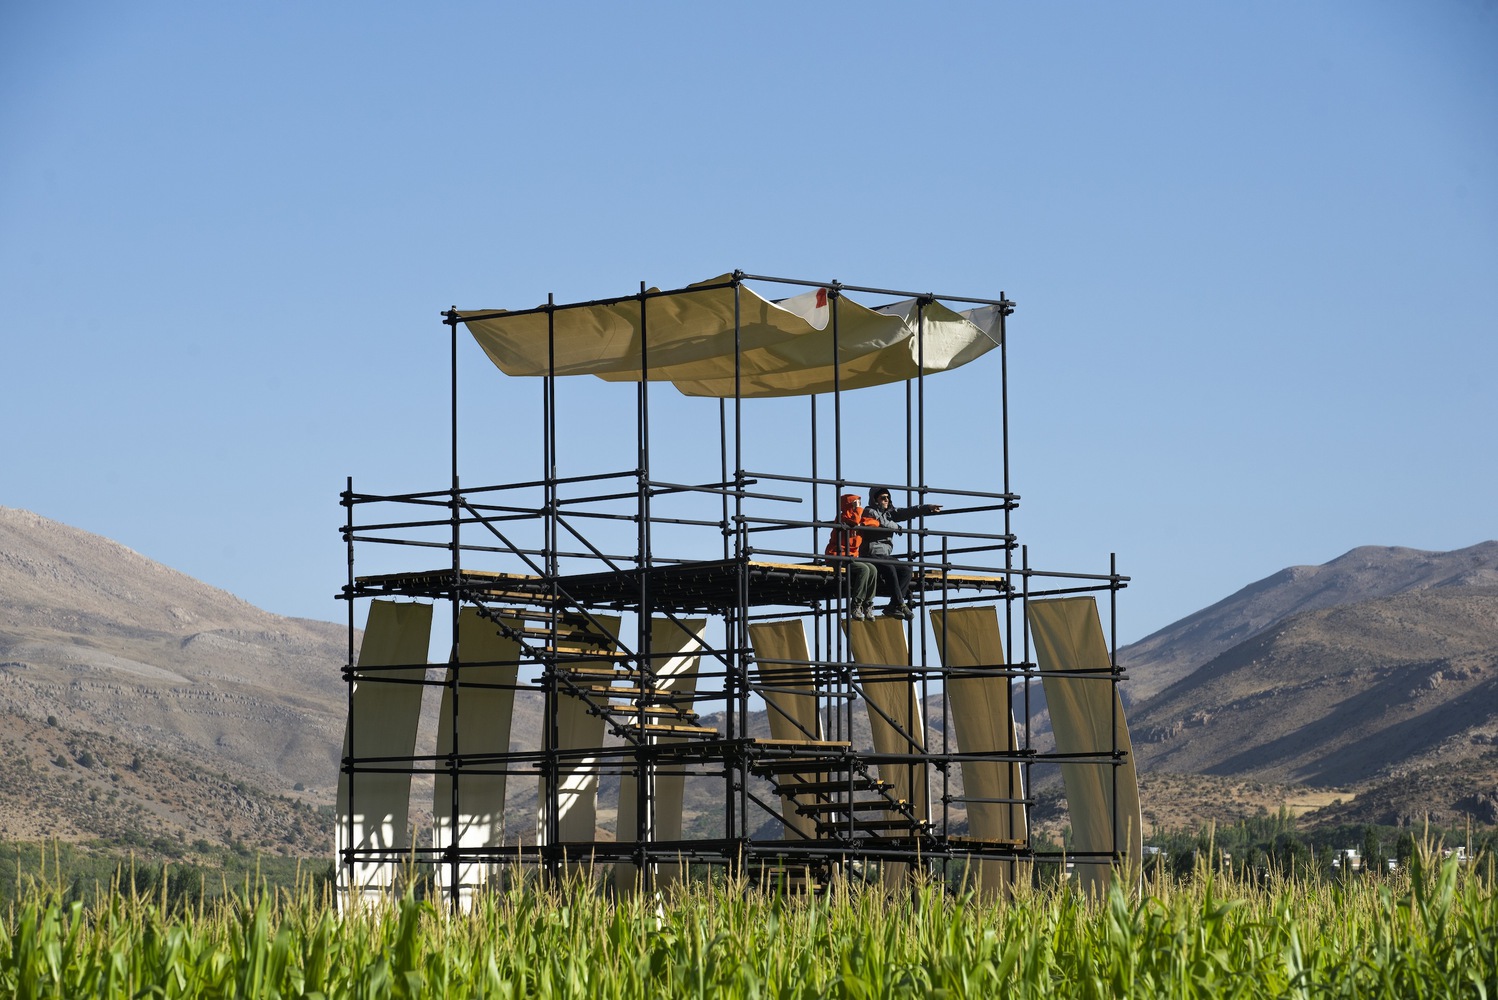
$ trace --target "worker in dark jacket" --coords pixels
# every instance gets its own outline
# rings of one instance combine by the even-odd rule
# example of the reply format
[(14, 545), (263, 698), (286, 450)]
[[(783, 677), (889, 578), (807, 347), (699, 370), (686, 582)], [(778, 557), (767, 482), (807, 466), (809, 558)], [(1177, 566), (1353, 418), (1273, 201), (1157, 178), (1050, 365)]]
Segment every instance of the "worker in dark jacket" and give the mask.
[(875, 487), (869, 492), (869, 504), (864, 509), (863, 542), (861, 556), (875, 561), (879, 577), (890, 597), (890, 603), (881, 613), (886, 616), (911, 620), (914, 616), (906, 599), (912, 576), (911, 567), (905, 562), (894, 557), (894, 536), (900, 529), (897, 523), (941, 511), (941, 505), (929, 504), (898, 508), (893, 507), (889, 488)]

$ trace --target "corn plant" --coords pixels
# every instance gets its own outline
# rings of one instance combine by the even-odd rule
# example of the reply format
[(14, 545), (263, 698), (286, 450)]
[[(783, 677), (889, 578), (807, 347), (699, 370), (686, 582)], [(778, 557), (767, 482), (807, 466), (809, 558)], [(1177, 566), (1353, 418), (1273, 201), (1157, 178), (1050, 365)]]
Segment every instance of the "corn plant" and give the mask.
[(1498, 997), (1498, 906), (1491, 867), (1426, 862), (1399, 881), (1335, 882), (1284, 878), (1256, 884), (1202, 868), (1183, 881), (1158, 877), (1132, 890), (1118, 885), (1103, 899), (1086, 899), (1068, 885), (1017, 889), (1007, 900), (988, 902), (952, 893), (934, 880), (898, 888), (837, 882), (823, 896), (795, 897), (722, 878), (674, 887), (667, 893), (610, 898), (585, 877), (553, 890), (521, 884), (479, 898), (470, 912), (454, 916), (416, 895), (342, 916), (310, 881), (291, 892), (248, 883), (190, 908), (172, 903), (163, 878), (147, 893), (124, 877), (86, 903), (39, 878), (0, 921), (0, 993), (22, 998), (75, 996), (234, 997), (758, 998), (1029, 997)]

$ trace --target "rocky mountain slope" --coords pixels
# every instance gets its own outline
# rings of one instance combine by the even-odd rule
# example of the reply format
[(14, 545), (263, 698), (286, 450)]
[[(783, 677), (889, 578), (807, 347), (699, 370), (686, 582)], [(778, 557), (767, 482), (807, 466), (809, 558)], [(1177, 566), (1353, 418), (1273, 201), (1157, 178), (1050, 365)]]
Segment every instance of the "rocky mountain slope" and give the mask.
[(1296, 566), (1284, 569), (1119, 651), (1119, 662), (1130, 672), (1125, 695), (1134, 702), (1143, 702), (1218, 656), (1268, 630), (1291, 615), (1388, 597), (1405, 592), (1467, 587), (1498, 587), (1498, 541), (1490, 541), (1451, 552), (1433, 552), (1397, 547), (1359, 547), (1321, 566)]
[(1132, 721), (1146, 763), (1178, 773), (1253, 774), (1261, 779), (1322, 785), (1352, 785), (1398, 769), (1443, 762), (1457, 768), (1486, 753), (1498, 736), (1498, 587), (1481, 592), (1465, 589), (1414, 593), (1295, 615), (1262, 635), (1232, 648), (1142, 706)]
[(1324, 566), (1288, 569), (1129, 648), (1130, 674), (1156, 680), (1176, 678), (1131, 707), (1130, 722), (1143, 775), (1213, 775), (1228, 780), (1341, 789), (1340, 801), (1314, 815), (1317, 822), (1435, 823), (1494, 822), (1498, 817), (1498, 543), (1489, 542), (1453, 553), (1428, 553), (1405, 549), (1360, 548)]
[[(20, 510), (0, 507), (0, 743), (13, 775), (25, 772), (36, 780), (0, 783), (0, 828), (56, 836), (108, 835), (132, 814), (149, 830), (187, 837), (282, 839), (297, 821), (308, 829), (313, 806), (332, 803), (346, 694), (339, 672), (347, 657), (347, 631), (342, 625), (274, 616), (105, 539)], [(63, 788), (76, 789), (92, 809), (70, 809)], [(104, 816), (100, 801), (119, 806), (113, 819)], [(307, 843), (325, 851), (325, 841), (309, 832)]]

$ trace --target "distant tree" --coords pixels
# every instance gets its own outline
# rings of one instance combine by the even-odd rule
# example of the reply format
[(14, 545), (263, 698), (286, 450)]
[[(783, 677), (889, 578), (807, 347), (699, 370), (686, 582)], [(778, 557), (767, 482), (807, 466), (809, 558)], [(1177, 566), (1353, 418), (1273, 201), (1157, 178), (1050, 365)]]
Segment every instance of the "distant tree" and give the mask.
[(1400, 836), (1396, 842), (1396, 858), (1399, 865), (1402, 869), (1409, 869), (1417, 851), (1417, 846), (1414, 834), (1409, 831)]
[(1382, 874), (1385, 869), (1385, 857), (1380, 836), (1376, 827), (1368, 824), (1365, 828), (1362, 845), (1362, 855), (1365, 874)]
[(1304, 870), (1311, 862), (1311, 852), (1303, 840), (1293, 832), (1286, 831), (1277, 835), (1268, 851), (1275, 867), (1281, 874), (1288, 875)]
[(188, 912), (201, 901), (204, 891), (204, 875), (202, 869), (192, 865), (177, 865), (172, 868), (167, 880), (167, 902), (172, 909), (179, 912)]

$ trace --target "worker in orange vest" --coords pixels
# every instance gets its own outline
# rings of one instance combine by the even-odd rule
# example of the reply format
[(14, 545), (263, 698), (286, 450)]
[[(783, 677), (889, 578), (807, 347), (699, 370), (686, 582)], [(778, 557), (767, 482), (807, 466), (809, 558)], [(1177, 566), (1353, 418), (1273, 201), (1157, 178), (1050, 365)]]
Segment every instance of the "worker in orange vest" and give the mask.
[(842, 494), (837, 521), (846, 527), (834, 528), (824, 553), (833, 558), (833, 563), (846, 569), (849, 595), (848, 612), (851, 621), (873, 620), (873, 599), (877, 576), (874, 564), (858, 558), (862, 544), (861, 527), (866, 524), (878, 525), (877, 519), (866, 517), (859, 494)]

